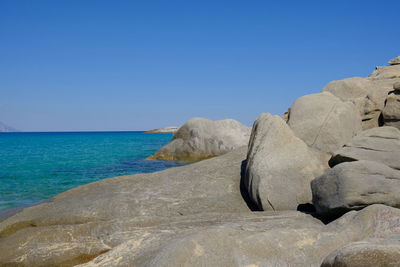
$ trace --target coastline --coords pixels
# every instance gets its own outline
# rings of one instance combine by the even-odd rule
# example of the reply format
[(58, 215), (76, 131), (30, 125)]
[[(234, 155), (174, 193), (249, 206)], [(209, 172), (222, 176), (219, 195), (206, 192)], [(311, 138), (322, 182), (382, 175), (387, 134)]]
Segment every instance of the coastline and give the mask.
[[(390, 126), (393, 106), (400, 90), (400, 65), (381, 67), (365, 78), (351, 78), (331, 82), (320, 92), (299, 97), (290, 107), (287, 118), (263, 112), (255, 121), (249, 137), (236, 150), (228, 142), (232, 137), (233, 130), (226, 126), (219, 130), (212, 122), (206, 125), (201, 117), (183, 127), (183, 132), (192, 134), (176, 134), (168, 146), (175, 142), (171, 155), (197, 155), (201, 152), (215, 157), (178, 167), (160, 171), (108, 178), (74, 188), (57, 195), (48, 202), (32, 208), (19, 208), (3, 211), (0, 226), (0, 265), (21, 264), (31, 266), (69, 266), (199, 266), (249, 266), (254, 263), (266, 266), (332, 266), (345, 260), (353, 267), (361, 261), (363, 266), (395, 266), (399, 261), (400, 240), (396, 239), (400, 228), (399, 194), (400, 190), (400, 128)], [(356, 97), (363, 105), (354, 106), (354, 95), (341, 95), (350, 87), (358, 94), (360, 82), (363, 86), (363, 97)], [(224, 151), (225, 145), (232, 147), (232, 151)], [(371, 260), (388, 265), (371, 264)], [(343, 253), (351, 257), (338, 258)], [(369, 97), (378, 90), (376, 98)], [(121, 148), (128, 146), (123, 140)], [(394, 113), (400, 119), (400, 113)]]

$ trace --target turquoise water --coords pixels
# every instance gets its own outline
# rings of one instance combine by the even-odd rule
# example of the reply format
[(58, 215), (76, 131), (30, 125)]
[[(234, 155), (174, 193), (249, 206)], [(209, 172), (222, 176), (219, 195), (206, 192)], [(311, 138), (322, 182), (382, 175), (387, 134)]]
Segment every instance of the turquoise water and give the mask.
[(159, 148), (170, 141), (172, 134), (146, 134), (142, 132), (62, 132), (58, 133), (0, 133), (0, 210), (34, 204), (49, 198), (59, 193), (79, 185), (85, 184), (109, 177), (139, 173), (152, 172), (180, 165), (179, 163), (166, 161), (155, 161), (143, 160), (148, 156), (152, 154)]

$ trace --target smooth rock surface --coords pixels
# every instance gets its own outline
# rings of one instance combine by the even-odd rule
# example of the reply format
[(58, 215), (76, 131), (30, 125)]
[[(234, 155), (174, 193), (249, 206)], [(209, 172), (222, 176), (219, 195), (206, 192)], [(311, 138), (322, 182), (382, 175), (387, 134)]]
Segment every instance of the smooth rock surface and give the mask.
[(318, 213), (325, 216), (339, 216), (351, 210), (358, 210), (373, 204), (383, 204), (394, 207), (400, 208), (400, 171), (391, 168), (381, 163), (361, 160), (361, 161), (342, 163), (329, 170), (321, 176), (313, 180), (311, 183), (313, 198), (313, 203)]
[(394, 235), (387, 238), (373, 238), (351, 243), (333, 252), (323, 261), (322, 267), (339, 267), (343, 266), (362, 267), (386, 267), (390, 266), (394, 267), (400, 265), (400, 235)]
[(311, 203), (311, 198), (310, 181), (323, 173), (325, 166), (318, 157), (316, 152), (312, 151), (300, 138), (296, 137), (290, 128), (281, 117), (268, 114), (261, 114), (254, 124), (249, 144), (247, 159), (247, 165), (245, 177), (245, 184), (250, 196), (261, 210), (296, 210), (299, 204)]
[(202, 118), (194, 118), (185, 123), (174, 135), (173, 140), (168, 144), (161, 148), (152, 156), (148, 159), (174, 160), (181, 161), (196, 161), (222, 155), (239, 147), (247, 145), (249, 138), (251, 129), (235, 120), (227, 119), (228, 120), (213, 121)]
[(369, 129), (361, 132), (356, 136), (347, 144), (336, 152), (329, 161), (329, 165), (332, 167), (343, 162), (346, 162), (360, 160), (366, 160), (380, 162), (396, 169), (400, 169), (400, 130), (394, 127), (386, 126), (382, 127)]
[(323, 152), (332, 153), (341, 147), (347, 142), (356, 134), (361, 130), (361, 118), (358, 111), (352, 102), (344, 102), (329, 92), (323, 92), (321, 93), (308, 95), (298, 98), (290, 109), (288, 124), (291, 128), (297, 137), (303, 140), (309, 146)]
[(157, 221), (150, 221), (140, 215), (135, 217), (95, 221), (77, 224), (55, 224), (24, 228), (9, 236), (0, 239), (0, 266), (72, 266), (81, 263), (80, 267), (135, 266), (250, 266), (319, 266), (330, 253), (350, 243), (370, 238), (385, 238), (400, 233), (400, 210), (382, 205), (372, 205), (358, 212), (352, 211), (326, 226), (312, 216), (293, 211), (275, 212), (217, 213), (205, 213), (172, 217), (159, 217)]
[(152, 234), (149, 234), (139, 242), (129, 241), (102, 255), (80, 267), (105, 266), (219, 266), (225, 267), (238, 266), (320, 266), (323, 260), (333, 251), (351, 242), (362, 240), (366, 238), (385, 238), (391, 235), (400, 233), (400, 210), (381, 205), (373, 205), (359, 212), (350, 212), (340, 219), (325, 226), (311, 216), (294, 212), (271, 212), (255, 213), (248, 215), (237, 215), (235, 219), (227, 220), (201, 228), (193, 227), (192, 230), (169, 236), (167, 241), (159, 245)]

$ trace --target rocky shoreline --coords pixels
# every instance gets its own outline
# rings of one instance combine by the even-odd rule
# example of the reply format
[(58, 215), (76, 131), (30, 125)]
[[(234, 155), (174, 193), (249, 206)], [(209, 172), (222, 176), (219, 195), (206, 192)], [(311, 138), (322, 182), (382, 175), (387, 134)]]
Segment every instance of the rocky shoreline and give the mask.
[(158, 172), (110, 178), (69, 190), (42, 204), (26, 208), (0, 222), (0, 266), (262, 266), (397, 266), (400, 261), (400, 85), (400, 57), (389, 61), (389, 66), (379, 67), (367, 78), (356, 77), (331, 82), (320, 93), (304, 96), (296, 100), (284, 117), (261, 113), (251, 129), (233, 120), (213, 121), (198, 118), (189, 121), (177, 131), (172, 142), (159, 150), (153, 158), (199, 162)]

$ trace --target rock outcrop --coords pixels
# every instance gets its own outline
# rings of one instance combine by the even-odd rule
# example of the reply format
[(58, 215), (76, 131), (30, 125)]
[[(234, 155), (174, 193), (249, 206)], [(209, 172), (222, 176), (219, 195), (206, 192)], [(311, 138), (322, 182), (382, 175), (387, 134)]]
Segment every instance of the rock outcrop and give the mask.
[(146, 133), (176, 133), (179, 128), (174, 126), (169, 126), (171, 127), (167, 127), (155, 129), (144, 132)]
[(390, 60), (388, 63), (390, 65), (396, 65), (400, 64), (400, 56), (399, 56), (395, 58)]
[(290, 109), (288, 124), (291, 128), (297, 137), (303, 140), (309, 146), (323, 152), (332, 153), (341, 147), (347, 142), (356, 134), (361, 130), (361, 119), (359, 114), (353, 103), (343, 101), (328, 92), (313, 94), (304, 96), (297, 99)]
[(359, 160), (366, 160), (379, 162), (388, 165), (388, 166), (396, 169), (400, 169), (400, 130), (394, 127), (385, 126), (383, 127), (369, 129), (361, 132), (342, 148), (337, 151), (329, 161), (329, 165), (332, 167), (340, 163)]
[(295, 210), (301, 204), (311, 203), (310, 181), (324, 172), (324, 165), (318, 157), (316, 152), (312, 151), (300, 138), (296, 137), (290, 128), (281, 117), (268, 114), (261, 114), (254, 124), (249, 144), (247, 159), (247, 165), (245, 179), (245, 185), (252, 199), (261, 210)]
[(175, 134), (171, 142), (158, 150), (153, 156), (148, 159), (174, 160), (181, 161), (196, 161), (222, 155), (239, 147), (247, 145), (249, 138), (251, 129), (248, 127), (234, 120), (230, 119), (218, 121), (213, 121), (202, 118), (194, 118), (185, 123)]
[[(326, 226), (310, 216), (296, 212), (264, 212), (250, 215), (239, 215), (234, 219), (222, 220), (205, 228), (194, 228), (184, 234), (177, 234), (162, 245), (147, 249), (147, 254), (140, 250), (151, 242), (154, 246), (155, 241), (149, 236), (140, 243), (135, 243), (124, 244), (97, 258), (81, 267), (100, 266), (106, 266), (111, 263), (115, 266), (207, 266), (312, 266), (318, 267), (329, 253), (351, 242), (362, 240), (366, 238), (386, 238), (391, 235), (400, 233), (400, 210), (380, 205), (373, 205), (362, 211), (348, 214), (344, 217)], [(137, 257), (138, 253), (142, 257)]]
[(339, 164), (311, 182), (313, 198), (313, 203), (318, 213), (324, 216), (339, 216), (351, 210), (358, 210), (366, 207), (370, 205), (379, 203), (394, 207), (400, 208), (400, 171), (391, 168), (381, 163), (361, 160), (362, 161), (351, 162)]
[[(380, 116), (385, 105), (385, 100), (389, 92), (393, 90), (393, 86), (396, 82), (400, 82), (400, 65), (391, 65), (393, 66), (379, 67), (368, 77), (364, 78), (358, 77), (348, 78), (341, 80), (333, 81), (329, 83), (324, 87), (323, 91), (329, 92), (338, 97), (344, 101), (350, 101), (354, 103), (358, 110), (361, 116), (363, 129), (367, 129), (377, 127), (384, 123), (380, 121)], [(392, 61), (395, 62), (397, 58)]]
[(323, 91), (332, 93), (343, 101), (351, 101), (356, 107), (362, 119), (362, 128), (367, 129), (379, 126), (379, 117), (383, 108), (383, 104), (387, 89), (383, 91), (377, 88), (373, 81), (367, 78), (354, 77), (341, 80), (333, 81), (329, 83), (324, 87)]
[[(378, 127), (397, 119), (396, 93), (400, 88), (400, 65), (395, 58), (388, 67), (379, 67), (369, 78), (352, 78), (333, 82), (327, 85), (322, 93), (305, 96), (297, 100), (284, 117), (262, 114), (254, 123), (251, 135), (249, 128), (233, 120), (213, 121), (198, 118), (190, 120), (177, 131), (171, 143), (159, 150), (152, 158), (191, 161), (206, 159), (195, 163), (154, 173), (133, 175), (106, 179), (69, 190), (39, 205), (26, 208), (0, 222), (0, 266), (79, 266), (84, 267), (131, 266), (322, 266), (395, 266), (400, 260), (400, 201), (400, 129), (388, 126)], [(312, 201), (318, 213), (309, 214), (294, 211)], [(326, 225), (321, 221), (340, 217)]]
[[(326, 225), (309, 215), (295, 211), (246, 213), (203, 213), (150, 220), (144, 214), (133, 217), (122, 217), (105, 220), (88, 221), (71, 224), (64, 224), (59, 221), (49, 225), (40, 225), (28, 224), (22, 229), (0, 239), (0, 266), (73, 266), (77, 264), (82, 267), (131, 266), (243, 266), (255, 264), (261, 266), (319, 266), (329, 254), (352, 242), (356, 242), (368, 238), (383, 238), (400, 233), (400, 210), (381, 205), (372, 205), (359, 212), (350, 212), (338, 220)], [(57, 214), (49, 213), (47, 217), (53, 216), (56, 220)]]
[(365, 267), (376, 267), (399, 266), (400, 260), (400, 235), (394, 235), (387, 238), (371, 238), (356, 242), (351, 243), (331, 253), (322, 263), (321, 267), (338, 267), (342, 266)]

